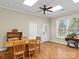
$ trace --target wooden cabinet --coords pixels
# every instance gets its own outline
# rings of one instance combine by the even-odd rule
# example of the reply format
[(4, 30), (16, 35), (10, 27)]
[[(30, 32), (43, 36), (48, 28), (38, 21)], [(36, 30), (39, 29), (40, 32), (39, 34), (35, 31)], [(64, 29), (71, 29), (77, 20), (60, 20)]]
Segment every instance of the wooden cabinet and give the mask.
[(7, 32), (7, 42), (9, 38), (17, 38), (21, 39), (22, 35), (22, 32)]

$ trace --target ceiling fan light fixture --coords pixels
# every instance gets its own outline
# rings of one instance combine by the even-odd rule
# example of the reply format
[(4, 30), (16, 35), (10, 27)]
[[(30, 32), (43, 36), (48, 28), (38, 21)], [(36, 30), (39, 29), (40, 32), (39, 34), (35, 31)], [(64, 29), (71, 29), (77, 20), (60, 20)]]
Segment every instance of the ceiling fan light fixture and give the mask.
[(24, 0), (23, 4), (29, 6), (33, 6), (38, 0)]
[(73, 0), (74, 3), (78, 3), (79, 1), (79, 0)]
[(52, 10), (53, 12), (63, 9), (63, 7), (59, 5), (56, 6), (49, 10)]

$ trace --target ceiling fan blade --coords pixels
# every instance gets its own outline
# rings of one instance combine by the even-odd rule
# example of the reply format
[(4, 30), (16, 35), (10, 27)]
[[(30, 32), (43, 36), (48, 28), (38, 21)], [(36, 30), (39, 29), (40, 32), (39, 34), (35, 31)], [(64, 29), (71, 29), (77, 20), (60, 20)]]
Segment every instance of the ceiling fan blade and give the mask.
[(51, 9), (53, 7), (49, 7), (46, 9)]
[(48, 10), (46, 11), (52, 12), (54, 11)]
[(42, 9), (44, 8), (40, 7), (38, 8)]

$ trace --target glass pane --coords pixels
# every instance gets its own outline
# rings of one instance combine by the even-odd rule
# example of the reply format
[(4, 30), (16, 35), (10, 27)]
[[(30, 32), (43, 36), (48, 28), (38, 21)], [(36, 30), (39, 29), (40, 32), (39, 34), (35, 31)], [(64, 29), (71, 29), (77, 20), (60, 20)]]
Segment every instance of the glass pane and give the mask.
[(77, 23), (77, 28), (79, 28), (79, 17), (75, 20), (77, 20), (76, 25)]
[(76, 30), (72, 29), (68, 29), (68, 34), (74, 33)]
[(58, 36), (66, 36), (67, 34), (66, 29), (58, 29)]
[(79, 29), (75, 30), (78, 32), (76, 32), (79, 36)]
[(68, 32), (68, 34), (74, 33), (79, 34), (79, 29), (69, 29)]
[(66, 20), (60, 20), (58, 23), (58, 28), (66, 28), (65, 21)]
[(76, 18), (72, 18), (70, 21), (69, 28), (76, 28), (76, 21), (77, 23)]

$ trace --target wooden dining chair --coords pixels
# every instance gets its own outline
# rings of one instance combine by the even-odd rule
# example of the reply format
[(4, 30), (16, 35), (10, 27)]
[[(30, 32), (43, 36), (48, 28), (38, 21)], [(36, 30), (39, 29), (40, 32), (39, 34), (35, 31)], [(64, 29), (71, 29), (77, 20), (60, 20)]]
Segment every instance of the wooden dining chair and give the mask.
[(25, 59), (24, 55), (25, 49), (25, 41), (23, 40), (19, 40), (14, 42), (13, 43), (13, 53), (14, 59), (18, 59), (21, 58)]
[(29, 41), (29, 50), (28, 48), (29, 56), (30, 59), (31, 55), (35, 54), (36, 57), (37, 44), (37, 43), (36, 39), (32, 39), (30, 40)]
[(36, 36), (37, 45), (39, 50), (40, 53), (40, 49), (41, 37), (40, 36)]

